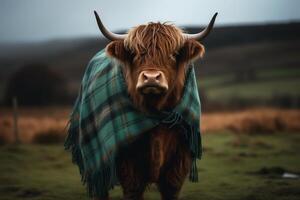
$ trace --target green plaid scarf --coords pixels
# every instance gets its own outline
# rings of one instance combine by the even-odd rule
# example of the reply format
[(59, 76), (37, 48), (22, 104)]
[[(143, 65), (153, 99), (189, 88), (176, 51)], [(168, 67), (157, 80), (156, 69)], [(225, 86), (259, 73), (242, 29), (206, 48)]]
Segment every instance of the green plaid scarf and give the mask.
[(65, 149), (72, 151), (72, 162), (78, 165), (83, 184), (86, 184), (89, 195), (101, 197), (107, 193), (111, 188), (118, 183), (116, 172), (115, 159), (117, 148), (128, 143), (138, 136), (162, 123), (170, 127), (179, 126), (181, 127), (189, 143), (193, 162), (190, 174), (190, 180), (194, 182), (198, 180), (198, 174), (196, 164), (196, 159), (201, 157), (202, 152), (199, 122), (200, 116), (200, 103), (195, 75), (193, 66), (190, 66), (187, 72), (184, 93), (179, 104), (173, 110), (165, 111), (153, 114), (146, 114), (141, 112), (135, 108), (128, 94), (121, 67), (106, 56), (105, 52), (103, 49), (93, 57), (87, 68), (82, 81), (81, 88), (70, 118), (68, 133), (65, 143)]

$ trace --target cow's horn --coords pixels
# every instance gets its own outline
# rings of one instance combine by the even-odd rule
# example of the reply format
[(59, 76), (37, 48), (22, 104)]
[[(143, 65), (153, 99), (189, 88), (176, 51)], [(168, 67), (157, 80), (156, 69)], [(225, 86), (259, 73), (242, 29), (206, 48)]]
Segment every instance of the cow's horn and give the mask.
[(100, 18), (96, 11), (94, 11), (94, 12), (98, 26), (103, 35), (108, 39), (112, 41), (117, 40), (122, 40), (126, 38), (127, 34), (116, 34), (112, 32), (105, 28), (105, 27), (100, 19)]
[(205, 38), (207, 36), (208, 36), (214, 25), (215, 20), (218, 14), (219, 13), (215, 13), (210, 22), (208, 26), (202, 31), (198, 33), (194, 34), (186, 34), (185, 32), (184, 36), (189, 39), (190, 38), (197, 40), (201, 40)]

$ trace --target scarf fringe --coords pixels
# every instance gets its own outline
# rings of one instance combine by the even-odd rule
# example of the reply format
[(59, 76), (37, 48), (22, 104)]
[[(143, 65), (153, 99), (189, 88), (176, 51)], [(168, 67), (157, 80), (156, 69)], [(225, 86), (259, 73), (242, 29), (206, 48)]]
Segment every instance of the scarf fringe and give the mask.
[(105, 164), (103, 163), (102, 167), (95, 171), (89, 171), (85, 170), (83, 159), (78, 140), (79, 140), (79, 134), (78, 129), (74, 128), (73, 129), (69, 128), (68, 135), (65, 141), (64, 145), (65, 149), (71, 152), (72, 158), (72, 163), (77, 165), (81, 176), (81, 180), (82, 184), (86, 186), (86, 189), (89, 197), (107, 197), (109, 189), (113, 189), (114, 185), (118, 184), (118, 179), (117, 179), (115, 163), (113, 158), (116, 156), (111, 156), (111, 159), (106, 162)]
[(108, 163), (100, 169), (90, 173), (88, 172), (83, 174), (82, 178), (84, 179), (82, 181), (85, 186), (86, 184), (88, 195), (91, 197), (105, 197), (108, 195), (108, 191), (114, 188), (114, 186), (118, 183), (117, 176), (116, 177), (114, 162), (111, 162), (111, 165)]

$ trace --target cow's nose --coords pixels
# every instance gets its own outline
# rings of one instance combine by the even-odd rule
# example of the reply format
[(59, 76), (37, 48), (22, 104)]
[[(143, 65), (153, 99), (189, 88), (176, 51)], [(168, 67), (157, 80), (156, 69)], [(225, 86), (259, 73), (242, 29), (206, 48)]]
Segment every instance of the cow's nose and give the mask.
[(144, 70), (139, 74), (136, 86), (136, 89), (143, 94), (161, 94), (165, 93), (168, 89), (168, 83), (164, 73), (162, 71), (156, 70)]
[(160, 82), (160, 81), (162, 77), (162, 73), (159, 71), (145, 71), (144, 70), (143, 75), (144, 82)]

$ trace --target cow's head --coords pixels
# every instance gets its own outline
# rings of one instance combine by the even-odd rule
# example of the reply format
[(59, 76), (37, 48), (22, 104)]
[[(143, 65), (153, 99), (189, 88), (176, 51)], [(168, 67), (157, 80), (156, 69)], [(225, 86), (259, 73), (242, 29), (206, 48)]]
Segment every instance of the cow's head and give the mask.
[(214, 16), (206, 29), (196, 34), (186, 34), (180, 29), (172, 25), (164, 23), (150, 23), (146, 25), (141, 25), (129, 30), (127, 34), (121, 35), (113, 33), (106, 29), (102, 23), (97, 13), (95, 12), (96, 19), (99, 27), (104, 36), (112, 41), (106, 47), (107, 54), (122, 63), (124, 76), (126, 80), (128, 91), (132, 98), (136, 106), (143, 110), (159, 110), (167, 108), (171, 108), (177, 104), (182, 94), (185, 80), (185, 74), (188, 63), (203, 56), (204, 52), (204, 47), (198, 41), (206, 37), (212, 29), (217, 13)]

